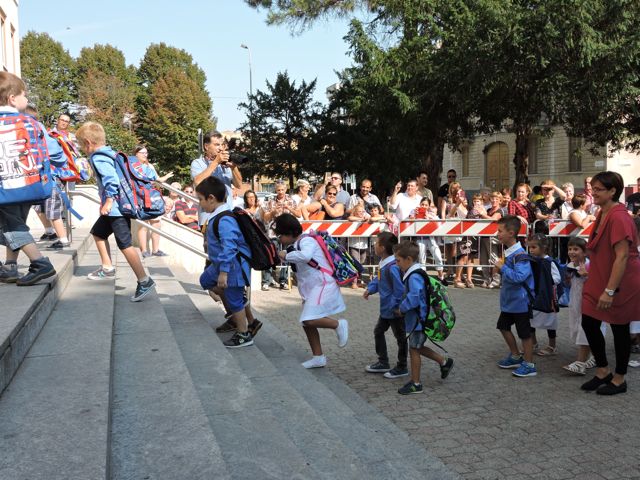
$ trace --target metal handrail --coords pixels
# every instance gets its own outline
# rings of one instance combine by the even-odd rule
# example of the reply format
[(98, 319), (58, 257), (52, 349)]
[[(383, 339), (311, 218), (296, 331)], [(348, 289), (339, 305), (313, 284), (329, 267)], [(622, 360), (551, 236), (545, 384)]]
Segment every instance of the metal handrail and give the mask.
[(183, 191), (173, 187), (167, 183), (156, 181), (155, 183), (159, 185), (164, 189), (168, 190), (171, 192), (175, 193), (179, 196), (185, 199), (187, 199), (191, 201), (196, 205), (199, 207), (199, 202), (197, 197), (194, 197), (183, 192)]
[[(175, 244), (180, 246), (201, 257), (207, 260), (208, 256), (202, 251), (192, 246), (178, 238), (159, 229), (141, 220), (133, 219), (137, 224), (146, 228), (168, 240)], [(81, 196), (99, 205), (101, 204), (100, 200), (85, 192), (79, 191), (72, 191), (69, 193), (73, 196)]]

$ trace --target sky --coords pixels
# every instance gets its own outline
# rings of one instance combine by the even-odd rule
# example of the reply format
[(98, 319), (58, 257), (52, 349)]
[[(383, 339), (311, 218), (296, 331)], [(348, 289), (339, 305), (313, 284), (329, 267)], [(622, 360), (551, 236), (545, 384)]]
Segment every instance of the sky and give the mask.
[(243, 0), (183, 0), (179, 2), (139, 0), (110, 0), (106, 2), (67, 0), (56, 5), (42, 0), (21, 0), (19, 10), (19, 32), (22, 37), (29, 31), (46, 32), (67, 49), (72, 56), (77, 57), (81, 49), (96, 44), (111, 44), (123, 52), (128, 63), (138, 66), (149, 44), (162, 42), (186, 50), (204, 71), (207, 77), (207, 87), (213, 101), (213, 113), (218, 119), (218, 130), (234, 130), (243, 122), (244, 114), (236, 108), (238, 104), (246, 99), (249, 88), (249, 53), (239, 45), (246, 44), (251, 50), (253, 90), (266, 90), (266, 80), (273, 83), (278, 72), (287, 70), (291, 79), (297, 82), (317, 80), (315, 99), (326, 104), (326, 88), (337, 81), (336, 73), (351, 64), (343, 38), (348, 30), (347, 21), (335, 20), (320, 22), (304, 33), (293, 36), (287, 26), (267, 26), (265, 10), (257, 11), (247, 6)]

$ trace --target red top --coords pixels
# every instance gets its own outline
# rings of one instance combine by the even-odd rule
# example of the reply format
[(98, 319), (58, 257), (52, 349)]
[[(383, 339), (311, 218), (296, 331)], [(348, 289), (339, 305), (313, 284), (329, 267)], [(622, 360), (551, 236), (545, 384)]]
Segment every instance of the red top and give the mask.
[[(590, 262), (589, 275), (584, 285), (582, 307), (582, 313), (611, 324), (626, 324), (632, 321), (640, 319), (640, 266), (640, 260), (638, 252), (638, 235), (632, 218), (628, 213), (624, 205), (618, 204), (610, 209), (601, 225), (602, 212), (598, 213), (595, 225), (589, 239), (587, 246)], [(598, 300), (606, 288), (611, 274), (615, 257), (614, 244), (624, 240), (629, 241), (629, 256), (624, 274), (613, 300), (611, 308), (607, 310), (601, 310), (597, 308)]]

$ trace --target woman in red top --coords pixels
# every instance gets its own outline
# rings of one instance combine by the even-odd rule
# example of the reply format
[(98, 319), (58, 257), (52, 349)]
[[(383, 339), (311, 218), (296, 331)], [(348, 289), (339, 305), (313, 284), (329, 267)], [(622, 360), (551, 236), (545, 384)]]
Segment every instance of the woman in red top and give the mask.
[[(636, 318), (640, 306), (640, 260), (638, 254), (638, 236), (635, 226), (624, 205), (617, 202), (624, 188), (623, 179), (617, 172), (599, 172), (591, 181), (594, 203), (600, 208), (593, 231), (587, 245), (590, 261), (589, 275), (584, 286), (582, 305), (582, 325), (597, 365), (596, 374), (593, 379), (582, 385), (582, 390), (595, 391), (599, 394), (610, 395), (627, 392), (627, 385), (625, 379), (631, 346), (629, 321)], [(605, 340), (600, 330), (602, 321), (610, 324), (613, 333), (616, 358), (615, 375), (610, 372), (605, 351)]]
[(527, 184), (521, 183), (516, 186), (515, 193), (515, 198), (510, 201), (507, 206), (508, 214), (516, 216), (520, 219), (522, 223), (527, 224), (533, 223), (536, 219), (535, 214), (535, 206), (530, 202), (529, 197), (531, 193), (531, 187)]

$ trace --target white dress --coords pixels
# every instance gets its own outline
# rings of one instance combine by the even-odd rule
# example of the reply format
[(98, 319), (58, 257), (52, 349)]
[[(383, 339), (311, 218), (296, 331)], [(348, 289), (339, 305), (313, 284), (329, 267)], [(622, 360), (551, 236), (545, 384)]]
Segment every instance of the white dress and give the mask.
[(297, 249), (286, 254), (286, 261), (296, 264), (296, 275), (299, 292), (303, 300), (303, 307), (300, 318), (300, 322), (318, 319), (343, 312), (346, 307), (336, 280), (330, 275), (308, 265), (309, 260), (314, 259), (323, 269), (332, 270), (329, 264), (316, 240), (310, 237), (304, 237), (295, 244)]
[[(581, 310), (583, 287), (587, 277), (579, 277), (572, 274), (571, 281), (570, 299), (568, 307), (569, 315), (569, 323), (570, 339), (580, 346), (589, 346), (587, 339), (581, 324), (582, 320), (582, 314)], [(606, 322), (602, 322), (601, 329), (603, 335), (606, 335)], [(571, 261), (567, 266), (568, 269), (578, 269)], [(589, 261), (586, 259), (586, 267), (588, 271)]]

